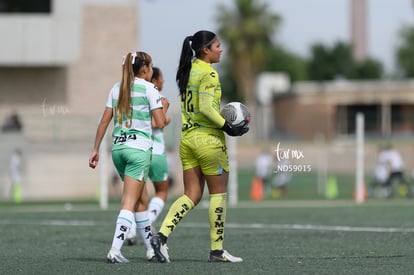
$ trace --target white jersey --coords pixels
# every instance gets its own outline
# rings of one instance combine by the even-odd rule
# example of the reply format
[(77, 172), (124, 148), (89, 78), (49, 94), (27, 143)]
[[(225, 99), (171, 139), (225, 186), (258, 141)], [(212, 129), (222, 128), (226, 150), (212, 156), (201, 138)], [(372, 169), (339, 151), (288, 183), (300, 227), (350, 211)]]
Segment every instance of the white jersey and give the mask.
[(376, 181), (381, 183), (385, 183), (389, 176), (389, 174), (388, 167), (384, 164), (380, 162), (378, 163), (377, 163), (374, 169), (374, 177)]
[(153, 83), (147, 81), (139, 78), (135, 78), (131, 91), (131, 111), (125, 117), (116, 117), (115, 109), (117, 105), (119, 96), (120, 83), (116, 83), (111, 90), (106, 105), (109, 108), (113, 109), (114, 119), (114, 124), (112, 150), (115, 150), (125, 148), (125, 146), (146, 151), (153, 146), (151, 120), (151, 111), (157, 109), (162, 108), (161, 98)]
[(388, 149), (383, 151), (382, 151), (379, 156), (379, 162), (384, 164), (388, 166), (391, 173), (394, 172), (400, 172), (404, 170), (404, 163), (402, 158), (400, 154), (397, 150), (393, 149)]
[[(153, 128), (153, 135), (152, 133), (153, 141), (153, 152), (151, 153), (158, 155), (164, 155), (165, 153), (165, 143), (164, 138), (163, 129), (155, 128)], [(162, 94), (161, 97), (163, 97)]]
[(11, 179), (13, 183), (20, 182), (21, 180), (21, 176), (20, 174), (22, 165), (22, 161), (19, 153), (13, 153), (11, 157), (10, 166), (10, 173)]
[(163, 131), (162, 129), (154, 128), (153, 129), (153, 136), (152, 134), (153, 140), (153, 151), (152, 153), (157, 155), (161, 155), (165, 154), (165, 145)]
[(268, 179), (266, 178), (270, 177), (273, 163), (272, 155), (268, 153), (261, 153), (257, 159), (256, 160), (256, 175), (261, 178)]

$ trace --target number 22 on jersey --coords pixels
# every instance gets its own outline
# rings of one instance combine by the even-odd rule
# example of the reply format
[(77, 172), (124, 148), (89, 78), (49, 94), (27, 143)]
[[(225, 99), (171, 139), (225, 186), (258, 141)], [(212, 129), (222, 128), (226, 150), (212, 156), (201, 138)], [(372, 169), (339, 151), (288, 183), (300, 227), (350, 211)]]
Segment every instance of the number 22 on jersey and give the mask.
[(184, 93), (181, 94), (181, 98), (182, 106), (183, 110), (184, 110), (187, 112), (194, 112), (194, 106), (192, 102), (193, 96), (193, 91), (191, 90), (189, 90)]

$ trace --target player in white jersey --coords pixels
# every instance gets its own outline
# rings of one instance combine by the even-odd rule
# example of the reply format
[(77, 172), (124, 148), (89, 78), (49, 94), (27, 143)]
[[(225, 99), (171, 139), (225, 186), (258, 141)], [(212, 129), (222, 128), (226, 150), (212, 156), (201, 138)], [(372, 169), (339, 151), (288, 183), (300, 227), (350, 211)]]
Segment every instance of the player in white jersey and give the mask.
[[(115, 166), (124, 184), (122, 193), (121, 208), (117, 220), (111, 248), (107, 256), (107, 261), (111, 263), (127, 263), (128, 261), (121, 253), (121, 248), (134, 222), (143, 231), (150, 231), (150, 225), (146, 204), (138, 214), (133, 212), (141, 197), (146, 194), (145, 182), (148, 174), (153, 143), (152, 138), (152, 123), (156, 124), (158, 128), (164, 128), (166, 120), (163, 110), (168, 109), (168, 101), (162, 100), (153, 83), (149, 82), (152, 76), (152, 57), (143, 52), (131, 52), (124, 57), (121, 82), (114, 85), (110, 92), (106, 106), (97, 130), (93, 149), (89, 161), (89, 166), (94, 169), (99, 163), (99, 148), (108, 126), (113, 117), (114, 125), (112, 147), (112, 158)], [(144, 242), (151, 248), (149, 241), (143, 238)]]
[(392, 146), (392, 144), (387, 144), (384, 149), (384, 150), (380, 152), (379, 157), (379, 162), (385, 164), (388, 169), (388, 177), (385, 182), (385, 186), (388, 190), (387, 191), (387, 197), (389, 198), (393, 197), (393, 183), (398, 182), (403, 191), (404, 189), (403, 195), (409, 198), (413, 197), (412, 196), (412, 188), (410, 182), (405, 178), (404, 167), (404, 162), (402, 157), (399, 151)]
[[(168, 166), (164, 136), (163, 129), (157, 128), (153, 128), (153, 139), (154, 141), (152, 158), (150, 167), (149, 176), (152, 181), (154, 185), (155, 191), (155, 196), (151, 200), (148, 207), (151, 222), (153, 223), (157, 218), (161, 212), (163, 208), (168, 195), (169, 181), (168, 174), (169, 176)], [(153, 75), (151, 81), (158, 89), (161, 93), (164, 81), (162, 72), (159, 68), (153, 67)], [(168, 125), (170, 121), (170, 117), (166, 115), (166, 124)]]
[[(153, 148), (150, 168), (149, 171), (149, 177), (154, 184), (155, 196), (150, 201), (148, 207), (148, 212), (151, 224), (153, 224), (161, 212), (167, 198), (169, 185), (168, 166), (163, 130), (154, 126), (152, 135), (153, 139)], [(153, 74), (151, 80), (160, 92), (162, 91), (164, 81), (162, 71), (158, 68), (153, 66)], [(127, 244), (132, 245), (136, 243), (136, 232), (134, 232), (134, 228), (132, 228), (127, 239)], [(147, 251), (148, 255), (147, 256), (148, 260), (152, 259), (154, 255), (149, 251)], [(166, 124), (170, 123), (170, 117), (166, 115)]]

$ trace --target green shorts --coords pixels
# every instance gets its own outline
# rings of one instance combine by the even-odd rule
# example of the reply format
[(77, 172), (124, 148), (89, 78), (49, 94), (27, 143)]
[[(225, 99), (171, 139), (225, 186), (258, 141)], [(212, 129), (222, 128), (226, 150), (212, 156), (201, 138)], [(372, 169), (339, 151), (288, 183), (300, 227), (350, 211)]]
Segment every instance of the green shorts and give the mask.
[(158, 155), (154, 154), (152, 155), (151, 164), (149, 170), (149, 176), (151, 180), (153, 183), (158, 182), (166, 181), (168, 178), (168, 165), (166, 155)]
[(179, 154), (182, 162), (183, 170), (187, 170), (195, 167), (200, 166), (201, 170), (204, 175), (221, 175), (223, 171), (229, 172), (229, 167), (226, 143), (224, 133), (221, 131), (215, 131), (215, 133), (206, 132), (195, 130), (193, 130), (191, 134), (185, 135), (181, 137)]
[(121, 149), (112, 151), (112, 159), (115, 166), (123, 182), (124, 180), (124, 176), (128, 176), (137, 180), (146, 182), (148, 175), (152, 150), (143, 151), (138, 149), (130, 148), (125, 148)]

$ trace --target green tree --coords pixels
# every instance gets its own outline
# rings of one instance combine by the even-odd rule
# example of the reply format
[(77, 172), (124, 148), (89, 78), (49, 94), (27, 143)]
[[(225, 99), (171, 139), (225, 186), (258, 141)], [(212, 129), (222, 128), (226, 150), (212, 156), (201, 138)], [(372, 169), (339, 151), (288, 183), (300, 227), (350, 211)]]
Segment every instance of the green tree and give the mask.
[(307, 80), (308, 78), (308, 73), (306, 68), (307, 60), (287, 50), (280, 46), (276, 45), (269, 50), (268, 58), (266, 60), (264, 67), (264, 71), (275, 72), (283, 72), (289, 75), (289, 77), (292, 82), (296, 81)]
[[(307, 67), (307, 60), (279, 46), (273, 46), (268, 52), (266, 60), (264, 64), (263, 71), (270, 72), (283, 72), (287, 74), (292, 82), (299, 81), (308, 80)], [(220, 72), (220, 77), (222, 86), (223, 96), (225, 98), (229, 101), (243, 101), (242, 95), (237, 93), (236, 81), (234, 77), (233, 71), (229, 63), (225, 60), (221, 65), (222, 72)]]
[(340, 76), (344, 77), (348, 75), (352, 70), (352, 59), (351, 54), (350, 47), (344, 43), (340, 42), (336, 42), (332, 48), (326, 46), (320, 43), (317, 43), (311, 46), (311, 56), (308, 62), (308, 70), (309, 76), (311, 80), (316, 80), (320, 81), (325, 80), (332, 80)]
[(222, 88), (222, 94), (223, 98), (229, 102), (234, 101), (243, 102), (243, 96), (239, 93), (237, 93), (237, 88), (236, 81), (234, 77), (233, 70), (227, 60), (224, 60), (220, 65), (220, 80)]
[(235, 0), (234, 5), (231, 9), (221, 4), (218, 8), (218, 16), (217, 18), (219, 23), (218, 34), (227, 46), (227, 53), (228, 63), (231, 69), (231, 74), (235, 81), (238, 92), (242, 95), (248, 106), (255, 106), (255, 84), (258, 73), (262, 70), (266, 60), (269, 49), (272, 45), (271, 37), (275, 32), (280, 21), (280, 16), (268, 12), (269, 10), (268, 5), (257, 0)]
[(308, 73), (311, 80), (323, 81), (326, 80), (333, 80), (339, 77), (350, 79), (377, 79), (382, 77), (383, 71), (383, 67), (382, 63), (374, 59), (370, 58), (362, 62), (354, 62), (352, 55), (352, 48), (348, 43), (337, 41), (332, 47), (328, 47), (320, 43), (317, 43), (311, 46), (311, 56), (308, 61)]
[(403, 26), (399, 33), (399, 37), (398, 44), (396, 52), (396, 58), (397, 68), (399, 72), (404, 77), (414, 77), (414, 27), (408, 26)]
[(384, 71), (383, 64), (380, 62), (374, 59), (368, 58), (368, 59), (361, 63), (356, 63), (353, 68), (353, 72), (350, 77), (350, 79), (378, 79), (382, 77)]

